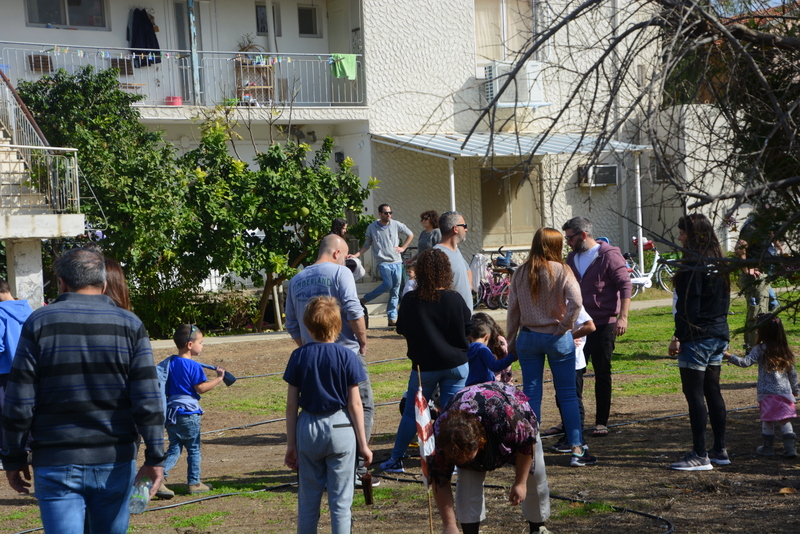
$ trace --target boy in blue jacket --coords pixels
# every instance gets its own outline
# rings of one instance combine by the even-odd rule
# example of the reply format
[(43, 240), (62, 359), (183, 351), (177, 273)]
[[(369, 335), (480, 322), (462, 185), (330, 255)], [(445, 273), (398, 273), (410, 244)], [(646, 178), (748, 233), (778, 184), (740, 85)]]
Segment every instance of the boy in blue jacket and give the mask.
[(469, 334), (470, 344), (467, 355), (469, 367), (469, 371), (466, 381), (466, 386), (470, 386), (475, 384), (495, 381), (495, 373), (504, 370), (512, 363), (518, 359), (515, 353), (510, 354), (504, 358), (498, 360), (488, 347), (491, 334), (491, 327), (483, 321), (473, 321)]
[[(33, 311), (27, 300), (15, 300), (11, 294), (9, 284), (4, 280), (0, 279), (0, 415), (2, 412), (4, 402), (6, 387), (11, 370), (11, 366), (21, 333), (22, 326)], [(0, 451), (3, 447), (2, 433), (0, 431)]]

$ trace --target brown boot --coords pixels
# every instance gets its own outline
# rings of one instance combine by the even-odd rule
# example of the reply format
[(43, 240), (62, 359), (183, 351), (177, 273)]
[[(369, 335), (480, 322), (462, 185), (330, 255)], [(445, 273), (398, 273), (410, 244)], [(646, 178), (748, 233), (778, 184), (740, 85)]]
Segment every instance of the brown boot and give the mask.
[(172, 499), (176, 493), (170, 489), (162, 482), (162, 483), (156, 493), (156, 496), (160, 499)]
[(211, 485), (207, 485), (200, 482), (200, 483), (188, 486), (189, 493), (192, 494), (202, 493), (210, 491), (213, 489)]

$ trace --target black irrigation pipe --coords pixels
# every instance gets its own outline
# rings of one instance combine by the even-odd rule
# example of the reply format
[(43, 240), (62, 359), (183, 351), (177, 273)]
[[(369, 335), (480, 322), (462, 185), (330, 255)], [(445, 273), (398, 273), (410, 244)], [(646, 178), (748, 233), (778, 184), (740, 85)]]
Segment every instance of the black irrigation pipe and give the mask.
[[(650, 519), (663, 522), (668, 529), (661, 534), (670, 534), (674, 531), (674, 527), (670, 521), (662, 517), (644, 512), (610, 504), (602, 503), (615, 511), (635, 514)], [(561, 496), (549, 493), (549, 498), (590, 505), (595, 503), (591, 501)], [(384, 475), (372, 475), (381, 478), (398, 482), (415, 483), (422, 484), (422, 480), (391, 477)], [(485, 484), (484, 488), (507, 490), (505, 486), (493, 484)], [(450, 484), (455, 486), (455, 482)]]
[[(147, 509), (146, 512), (162, 510), (218, 498), (276, 490), (296, 485), (297, 482), (283, 484), (269, 488), (244, 492), (237, 492), (208, 496), (180, 503), (155, 508)], [(643, 512), (613, 505), (607, 505), (618, 512), (631, 513), (666, 523), (669, 529), (662, 534), (670, 534), (675, 531), (672, 523), (664, 518)], [(631, 421), (609, 425), (608, 428), (612, 428), (657, 421), (680, 417), (688, 416), (688, 413), (676, 414), (641, 420)], [(224, 429), (209, 431), (200, 434), (218, 433), (222, 431), (247, 428), (275, 422), (285, 421), (285, 417), (272, 420)], [(593, 504), (593, 502), (550, 494), (551, 498), (573, 502), (579, 502), (585, 504)], [(372, 475), (381, 478), (403, 482), (422, 482), (414, 479), (403, 479), (381, 475)], [(729, 409), (725, 413), (754, 409), (757, 405), (745, 407)], [(26, 534), (43, 530), (43, 527), (18, 532), (14, 534)], [(399, 404), (399, 400), (375, 405), (380, 406)], [(502, 485), (485, 485), (485, 487), (500, 489), (505, 489)], [(542, 436), (542, 438), (557, 437), (555, 436)]]
[[(179, 507), (199, 502), (225, 497), (258, 493), (260, 492), (273, 491), (289, 487), (296, 486), (298, 482), (294, 482), (290, 483), (286, 483), (271, 487), (254, 490), (238, 492), (233, 492), (215, 495), (212, 495), (194, 499), (179, 503), (145, 509), (144, 513), (157, 511)], [(39, 527), (32, 529), (18, 532), (14, 534), (27, 534), (33, 532), (42, 531), (45, 527)]]
[[(255, 375), (241, 376), (237, 377), (237, 380), (264, 377), (269, 377), (273, 376), (282, 375), (284, 372), (276, 372), (267, 374)], [(367, 365), (371, 365), (379, 363), (391, 362), (392, 361), (407, 360), (407, 357), (401, 357), (397, 358), (393, 358), (367, 362)]]
[[(232, 430), (244, 429), (271, 423), (285, 421), (285, 417), (271, 420), (233, 427), (226, 428), (202, 432), (201, 435), (212, 434)], [(283, 374), (281, 373), (270, 373), (272, 374), (237, 377), (237, 379), (262, 377), (265, 376), (273, 376)], [(394, 405), (398, 404), (402, 401), (391, 401), (382, 403), (375, 404), (374, 407)], [(407, 358), (396, 358), (372, 362), (368, 362), (368, 364), (390, 361), (402, 360)], [(638, 372), (643, 369), (635, 371), (622, 371), (612, 372), (612, 374), (618, 374)], [(593, 372), (585, 375), (585, 378), (590, 378), (594, 376)], [(620, 423), (622, 424), (608, 426), (610, 427), (617, 426), (633, 423)], [(542, 381), (545, 383), (552, 382), (552, 379)], [(521, 383), (515, 386), (519, 388), (523, 387)], [(662, 367), (653, 367), (648, 369), (659, 369)], [(683, 416), (688, 414), (679, 414)]]

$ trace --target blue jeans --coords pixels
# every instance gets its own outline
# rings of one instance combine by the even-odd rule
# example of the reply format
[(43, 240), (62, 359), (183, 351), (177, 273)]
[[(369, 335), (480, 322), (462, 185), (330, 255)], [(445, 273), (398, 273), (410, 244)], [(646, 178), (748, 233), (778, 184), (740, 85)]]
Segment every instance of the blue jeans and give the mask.
[(382, 281), (381, 285), (363, 297), (368, 302), (373, 300), (389, 289), (390, 293), (387, 309), (387, 315), (389, 320), (397, 320), (397, 313), (403, 268), (402, 263), (379, 263), (378, 268)]
[(583, 444), (582, 430), (576, 390), (575, 367), (575, 346), (570, 331), (560, 336), (522, 330), (517, 337), (516, 348), (523, 377), (523, 391), (529, 398), (529, 403), (538, 420), (541, 421), (541, 411), (542, 389), (545, 355), (550, 366), (568, 441), (571, 446), (578, 446)]
[(177, 414), (176, 424), (168, 424), (166, 427), (169, 439), (169, 445), (164, 467), (165, 478), (178, 461), (183, 447), (187, 449), (187, 483), (192, 486), (200, 483), (201, 468), (200, 433), (200, 414)]
[(332, 534), (349, 534), (351, 530), (351, 508), (354, 491), (354, 480), (356, 456), (356, 440), (354, 430), (347, 413), (343, 409), (331, 414), (314, 414), (302, 410), (298, 418), (296, 433), (299, 468), (298, 501), (298, 534), (316, 534), (320, 513), (320, 505), (323, 492), (327, 489)]
[(133, 482), (136, 471), (136, 461), (94, 465), (71, 465), (34, 468), (35, 495), (38, 500), (44, 531), (62, 534), (84, 534), (85, 520), (88, 520), (90, 532), (100, 532), (110, 534), (127, 534), (129, 519), (128, 501), (133, 490)]
[(681, 342), (680, 347), (680, 351), (678, 355), (678, 368), (687, 368), (701, 371), (705, 371), (708, 366), (722, 366), (724, 352), (728, 345), (728, 342), (722, 339), (711, 338), (694, 341)]
[[(442, 411), (453, 395), (464, 387), (470, 365), (466, 363), (460, 366), (446, 370), (421, 372), (422, 387), (424, 397), (429, 401), (438, 384), (440, 390), (439, 404)], [(407, 400), (397, 432), (391, 459), (401, 459), (405, 454), (409, 444), (416, 434), (415, 400), (419, 385), (418, 374), (416, 370), (412, 370), (409, 378)]]

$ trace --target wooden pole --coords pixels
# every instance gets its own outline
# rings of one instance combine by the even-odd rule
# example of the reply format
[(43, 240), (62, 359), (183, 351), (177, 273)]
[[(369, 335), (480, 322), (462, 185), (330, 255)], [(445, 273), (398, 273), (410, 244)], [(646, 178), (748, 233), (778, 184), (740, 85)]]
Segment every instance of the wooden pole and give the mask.
[[(429, 521), (430, 534), (434, 534), (433, 520), (432, 501), (431, 495), (430, 480), (426, 488), (427, 497), (428, 499)], [(417, 366), (419, 388), (422, 388), (421, 376), (420, 365)], [(428, 461), (427, 460), (422, 452), (422, 446), (420, 446), (420, 462)], [(408, 398), (407, 402), (411, 400)]]

